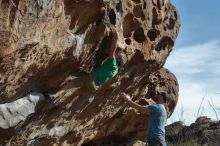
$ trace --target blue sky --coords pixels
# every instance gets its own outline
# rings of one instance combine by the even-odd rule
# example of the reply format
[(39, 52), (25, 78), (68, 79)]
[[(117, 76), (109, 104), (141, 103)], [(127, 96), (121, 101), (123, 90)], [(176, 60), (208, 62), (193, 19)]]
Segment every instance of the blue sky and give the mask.
[[(181, 20), (181, 28), (173, 50), (167, 60), (165, 67), (172, 71), (176, 76), (178, 80), (180, 88), (178, 104), (172, 116), (167, 122), (170, 123), (179, 120), (183, 120), (187, 124), (194, 122), (198, 115), (206, 116), (210, 117), (215, 120), (217, 119), (214, 111), (211, 106), (215, 107), (219, 120), (220, 118), (220, 83), (220, 15), (219, 17), (220, 11), (219, 7), (220, 5), (220, 0), (204, 1), (206, 0), (172, 0), (171, 2), (175, 5), (178, 10)], [(201, 103), (201, 109), (198, 110), (200, 106)]]

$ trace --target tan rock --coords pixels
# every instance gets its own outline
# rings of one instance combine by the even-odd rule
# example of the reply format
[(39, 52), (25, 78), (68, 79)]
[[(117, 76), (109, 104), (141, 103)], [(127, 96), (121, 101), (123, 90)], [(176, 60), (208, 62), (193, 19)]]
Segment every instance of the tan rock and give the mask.
[[(79, 78), (78, 72), (84, 71), (88, 73), (102, 62), (107, 57), (105, 52), (109, 47), (111, 42), (110, 27), (114, 26), (119, 34), (117, 45), (127, 54), (129, 61), (119, 72), (114, 78), (108, 81), (94, 93), (87, 93), (86, 89), (70, 87), (64, 96), (55, 98), (57, 107), (49, 108), (45, 111), (36, 114), (19, 125), (5, 131), (0, 129), (1, 143), (12, 145), (81, 145), (86, 143), (105, 142), (105, 138), (109, 138), (113, 142), (118, 139), (126, 142), (130, 135), (134, 140), (145, 137), (146, 130), (143, 126), (147, 117), (140, 115), (124, 106), (120, 103), (119, 94), (125, 92), (131, 95), (133, 99), (143, 104), (152, 103), (150, 99), (146, 100), (142, 98), (147, 94), (148, 99), (154, 91), (159, 91), (163, 90), (168, 92), (171, 98), (168, 104), (168, 110), (171, 114), (176, 104), (178, 93), (178, 85), (176, 79), (170, 72), (165, 69), (159, 70), (164, 64), (174, 44), (180, 26), (178, 13), (173, 5), (169, 1), (141, 0), (114, 1), (106, 0), (29, 0), (31, 1), (23, 0), (0, 0), (0, 101), (8, 103), (23, 97), (31, 90), (36, 89), (41, 92), (46, 92), (55, 93), (62, 90), (63, 85), (69, 84), (74, 78)], [(129, 125), (124, 124), (129, 121)], [(132, 131), (136, 134), (131, 135)]]

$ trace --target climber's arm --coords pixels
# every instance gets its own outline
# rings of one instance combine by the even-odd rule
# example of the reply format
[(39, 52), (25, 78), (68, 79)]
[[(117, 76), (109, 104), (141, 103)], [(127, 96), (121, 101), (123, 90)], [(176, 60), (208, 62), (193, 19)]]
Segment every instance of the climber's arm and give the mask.
[(115, 56), (115, 54), (117, 46), (118, 34), (115, 29), (112, 29), (112, 39), (110, 47), (108, 51), (108, 56), (111, 58)]
[(145, 106), (140, 105), (136, 103), (131, 100), (130, 96), (124, 93), (121, 94), (122, 98), (124, 98), (124, 101), (129, 104), (129, 105), (137, 110), (141, 113), (145, 114), (149, 114), (149, 109)]

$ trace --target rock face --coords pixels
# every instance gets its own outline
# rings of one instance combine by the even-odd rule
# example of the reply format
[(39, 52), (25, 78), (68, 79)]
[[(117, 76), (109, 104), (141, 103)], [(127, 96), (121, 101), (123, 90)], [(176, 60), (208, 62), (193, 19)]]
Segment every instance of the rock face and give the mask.
[[(155, 91), (166, 91), (171, 98), (168, 102), (167, 109), (170, 115), (175, 107), (178, 95), (178, 84), (175, 76), (166, 69), (162, 68), (174, 44), (180, 26), (178, 13), (173, 5), (167, 0), (126, 0), (128, 1), (93, 0), (0, 0), (0, 96), (1, 106), (7, 107), (5, 111), (1, 109), (1, 115), (8, 114), (9, 116), (17, 115), (14, 109), (5, 105), (12, 105), (34, 93), (42, 96), (42, 100), (41, 104), (34, 104), (35, 112), (30, 112), (15, 124), (9, 124), (0, 127), (0, 143), (4, 145), (90, 145), (120, 144), (124, 145), (133, 141), (145, 139), (147, 117), (139, 114), (135, 111), (122, 104), (119, 97), (121, 92), (125, 92), (131, 95), (135, 101), (141, 104), (154, 104), (150, 98)], [(112, 39), (110, 27), (115, 27), (119, 34), (117, 44), (119, 48), (125, 52), (128, 57), (128, 62), (113, 79), (109, 80), (93, 93), (89, 93), (82, 87), (77, 88), (71, 87), (64, 92), (67, 94), (52, 99), (47, 97), (47, 93), (55, 93), (63, 90), (63, 86), (68, 84), (73, 80), (80, 77), (78, 72), (85, 72), (89, 73), (106, 59), (107, 55), (105, 52), (108, 50)], [(1, 117), (0, 126), (3, 122), (10, 123), (7, 118)], [(27, 103), (33, 103), (29, 99)], [(23, 104), (22, 109), (27, 105)]]
[(184, 124), (180, 122), (178, 122), (174, 123), (166, 127), (167, 135), (167, 137), (166, 137), (169, 142), (176, 143), (180, 143), (186, 141), (193, 141), (195, 140), (199, 145), (206, 146), (218, 146), (220, 143), (220, 138), (219, 140), (220, 134), (220, 124), (219, 120), (218, 122), (213, 121), (209, 118), (205, 117), (200, 117), (194, 123), (189, 126), (182, 125)]
[(38, 93), (31, 93), (26, 97), (24, 97), (9, 103), (1, 104), (0, 105), (0, 112), (1, 110), (0, 117), (0, 122), (1, 120), (0, 127), (4, 129), (5, 129), (16, 126), (19, 122), (24, 121), (30, 114), (35, 113), (35, 107), (39, 104), (44, 100), (44, 96), (42, 94)]

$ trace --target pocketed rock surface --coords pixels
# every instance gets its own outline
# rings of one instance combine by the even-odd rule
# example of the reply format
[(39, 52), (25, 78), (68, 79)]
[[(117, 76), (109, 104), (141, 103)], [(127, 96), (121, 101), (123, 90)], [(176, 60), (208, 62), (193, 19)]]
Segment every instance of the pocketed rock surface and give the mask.
[[(118, 0), (114, 1), (106, 0), (10, 0), (0, 0), (0, 106), (6, 106), (5, 110), (0, 110), (0, 115), (16, 116), (16, 111), (6, 105), (17, 103), (18, 100), (26, 98), (34, 92), (42, 96), (40, 102), (34, 101), (34, 107), (28, 116), (26, 113), (17, 124), (10, 124), (0, 127), (0, 144), (5, 145), (78, 145), (119, 144), (123, 145), (130, 144), (138, 140), (144, 140), (146, 137), (146, 125), (147, 117), (121, 103), (120, 96), (120, 92), (125, 92), (131, 95), (133, 100), (142, 104), (154, 104), (150, 97), (157, 91), (166, 91), (170, 97), (167, 106), (168, 114), (172, 114), (178, 99), (178, 82), (174, 75), (163, 66), (173, 47), (180, 27), (180, 22), (178, 13), (174, 6), (167, 0), (130, 0), (124, 1)], [(115, 27), (119, 35), (117, 43), (118, 47), (125, 52), (128, 57), (128, 62), (125, 66), (121, 67), (119, 72), (115, 77), (104, 84), (95, 92), (91, 93), (87, 93), (83, 87), (76, 88), (72, 87), (65, 91), (65, 95), (52, 98), (48, 96), (48, 93), (56, 93), (65, 89), (62, 87), (69, 84), (72, 80), (79, 77), (80, 72), (84, 72), (89, 73), (106, 59), (108, 50), (112, 40), (111, 27)], [(11, 123), (5, 118), (0, 116), (0, 122)], [(17, 112), (22, 114), (22, 109)], [(30, 100), (26, 103), (32, 103)]]

